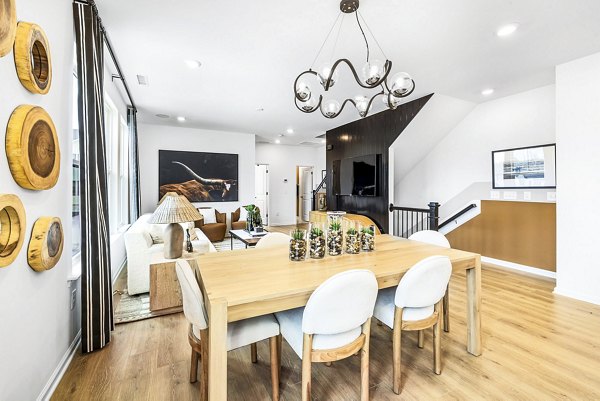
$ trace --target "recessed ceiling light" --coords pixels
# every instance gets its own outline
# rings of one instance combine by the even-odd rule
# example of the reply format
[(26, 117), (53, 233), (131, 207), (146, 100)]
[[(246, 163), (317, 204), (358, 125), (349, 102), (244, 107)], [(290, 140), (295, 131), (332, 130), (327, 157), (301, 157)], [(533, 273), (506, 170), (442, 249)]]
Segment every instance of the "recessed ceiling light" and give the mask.
[(167, 119), (171, 116), (164, 114), (156, 114), (156, 117), (164, 119)]
[(186, 120), (186, 118), (182, 116), (178, 116), (177, 119), (179, 122), (185, 122)]
[(516, 23), (512, 23), (503, 26), (498, 29), (496, 33), (498, 37), (504, 37), (508, 36), (512, 34), (517, 30), (519, 25)]
[(196, 69), (200, 67), (201, 66), (201, 62), (196, 60), (185, 60), (185, 64), (191, 69)]
[(276, 139), (275, 142), (276, 144), (280, 144), (282, 142), (278, 139)]
[(294, 134), (294, 130), (292, 128), (288, 128), (287, 131), (287, 133), (291, 135), (292, 134)]
[(480, 93), (484, 96), (488, 96), (494, 93), (494, 89), (492, 88), (487, 88), (489, 89), (485, 89)]

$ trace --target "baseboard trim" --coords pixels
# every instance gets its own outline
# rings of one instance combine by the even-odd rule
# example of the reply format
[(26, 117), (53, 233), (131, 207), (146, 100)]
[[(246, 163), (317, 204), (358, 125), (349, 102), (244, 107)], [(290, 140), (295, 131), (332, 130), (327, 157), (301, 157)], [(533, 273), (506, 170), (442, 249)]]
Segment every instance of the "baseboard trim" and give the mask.
[(556, 286), (553, 292), (554, 294), (570, 298), (592, 304), (596, 305), (600, 305), (600, 297), (596, 297), (583, 294), (583, 295), (579, 293), (570, 291), (566, 291)]
[(484, 263), (492, 264), (492, 265), (513, 270), (515, 270), (535, 275), (549, 278), (556, 279), (556, 273), (543, 269), (524, 265), (506, 261), (496, 259), (488, 257), (482, 256), (480, 260)]
[(112, 284), (114, 287), (114, 285), (127, 263), (127, 258), (125, 258), (115, 275), (112, 278)]
[(38, 397), (36, 401), (49, 401), (59, 383), (71, 362), (81, 342), (81, 329), (65, 353)]

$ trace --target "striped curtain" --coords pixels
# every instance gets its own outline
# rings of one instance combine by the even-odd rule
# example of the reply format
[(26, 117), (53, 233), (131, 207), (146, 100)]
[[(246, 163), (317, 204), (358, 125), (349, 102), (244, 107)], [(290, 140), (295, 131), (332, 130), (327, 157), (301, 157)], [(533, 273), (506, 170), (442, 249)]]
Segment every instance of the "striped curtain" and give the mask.
[(133, 107), (128, 107), (127, 121), (129, 132), (129, 140), (130, 172), (130, 200), (129, 204), (130, 208), (130, 222), (133, 223), (138, 219), (141, 213), (140, 181), (139, 174), (138, 134), (137, 131), (137, 110)]
[(110, 266), (110, 248), (109, 233), (107, 172), (105, 156), (105, 141), (103, 99), (103, 34), (94, 3), (81, 2), (77, 0), (73, 3), (79, 95), (78, 102), (80, 156), (81, 229), (82, 305), (82, 351), (86, 353), (103, 348), (109, 343), (113, 327), (112, 288)]

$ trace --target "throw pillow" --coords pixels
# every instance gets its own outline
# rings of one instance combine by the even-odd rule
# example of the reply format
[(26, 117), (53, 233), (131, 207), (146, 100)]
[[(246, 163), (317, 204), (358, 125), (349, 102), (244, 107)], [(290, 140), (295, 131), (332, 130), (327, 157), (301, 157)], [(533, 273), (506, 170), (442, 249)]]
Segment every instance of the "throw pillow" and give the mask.
[(153, 244), (159, 244), (164, 243), (164, 238), (163, 238), (165, 226), (163, 225), (154, 224), (150, 224), (150, 231), (149, 233), (152, 239)]
[(214, 208), (200, 208), (202, 209), (198, 209), (198, 210), (202, 215), (204, 219), (204, 224), (212, 224), (217, 223), (216, 218), (216, 213)]

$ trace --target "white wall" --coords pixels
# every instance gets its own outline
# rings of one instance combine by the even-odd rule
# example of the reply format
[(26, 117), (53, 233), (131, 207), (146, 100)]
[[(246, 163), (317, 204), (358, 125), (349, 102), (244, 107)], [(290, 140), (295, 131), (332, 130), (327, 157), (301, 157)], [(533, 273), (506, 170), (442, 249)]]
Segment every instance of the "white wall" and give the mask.
[[(556, 138), (555, 121), (555, 89), (552, 85), (487, 102), (478, 105), (453, 129), (408, 173), (402, 172), (404, 178), (396, 183), (394, 204), (405, 206), (424, 207), (431, 201), (436, 201), (442, 204), (441, 213), (442, 218), (455, 211), (456, 204), (463, 204), (473, 199), (473, 188), (479, 188), (477, 199), (490, 199), (491, 183), (491, 151), (508, 148), (554, 143)], [(533, 201), (546, 201), (548, 190), (526, 190), (531, 192)], [(410, 148), (395, 149), (395, 158), (401, 158), (403, 152), (410, 152)], [(463, 191), (468, 192), (468, 198), (457, 201)], [(517, 190), (518, 200), (523, 200), (523, 190)], [(478, 185), (474, 187), (474, 183), (487, 183), (487, 185)], [(450, 210), (450, 204), (455, 209)]]
[(296, 224), (296, 166), (314, 166), (313, 188), (321, 182), (321, 170), (325, 170), (325, 146), (314, 147), (306, 146), (293, 146), (258, 143), (256, 147), (256, 164), (269, 164), (269, 225), (285, 225)]
[(595, 303), (600, 305), (600, 261), (594, 252), (600, 243), (600, 231), (598, 230), (597, 203), (600, 198), (600, 158), (597, 153), (600, 148), (600, 52), (593, 55), (558, 66), (556, 70), (557, 126), (557, 180), (560, 184), (557, 206), (557, 285), (554, 292)]
[[(14, 108), (21, 104), (32, 104), (44, 107), (52, 118), (56, 127), (61, 151), (61, 169), (58, 182), (54, 188), (44, 191), (31, 191), (20, 188), (11, 177), (5, 152), (0, 152), (0, 192), (18, 195), (24, 203), (26, 214), (26, 235), (24, 244), (15, 262), (10, 266), (0, 269), (0, 400), (35, 400), (42, 391), (79, 331), (80, 327), (80, 313), (78, 305), (74, 310), (70, 310), (70, 294), (72, 289), (79, 291), (79, 281), (68, 282), (71, 271), (71, 187), (72, 173), (71, 164), (73, 43), (72, 0), (31, 0), (16, 2), (18, 20), (35, 22), (44, 29), (50, 44), (53, 67), (53, 79), (51, 89), (47, 95), (33, 95), (22, 87), (16, 75), (12, 52), (0, 59), (0, 122), (4, 128)], [(51, 270), (40, 273), (33, 271), (27, 264), (27, 247), (34, 221), (41, 216), (57, 216), (61, 218), (65, 236), (62, 256), (58, 264)]]
[(142, 209), (143, 213), (153, 212), (156, 208), (159, 199), (158, 172), (158, 150), (169, 150), (224, 153), (238, 154), (239, 178), (238, 189), (239, 197), (237, 202), (212, 202), (200, 203), (196, 205), (214, 207), (221, 212), (227, 212), (229, 220), (229, 214), (240, 206), (252, 203), (254, 198), (255, 160), (255, 136), (250, 134), (164, 126), (145, 124), (139, 124), (138, 129), (140, 164), (141, 196)]

